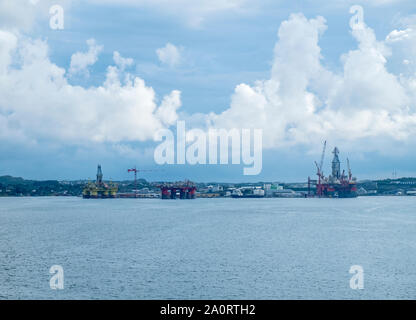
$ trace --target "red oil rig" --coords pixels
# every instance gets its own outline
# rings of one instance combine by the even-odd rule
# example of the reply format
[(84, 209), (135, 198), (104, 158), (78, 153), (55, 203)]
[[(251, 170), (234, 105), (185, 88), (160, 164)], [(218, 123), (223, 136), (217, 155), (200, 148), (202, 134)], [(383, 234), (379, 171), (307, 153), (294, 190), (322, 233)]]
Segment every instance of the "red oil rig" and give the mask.
[[(333, 151), (334, 157), (332, 161), (332, 174), (327, 177), (324, 176), (322, 169), (326, 147), (326, 141), (325, 141), (321, 158), (319, 165), (315, 160), (315, 164), (317, 168), (317, 172), (318, 180), (311, 180), (308, 176), (308, 196), (312, 197), (314, 196), (319, 197), (342, 198), (353, 198), (357, 197), (357, 193), (356, 178), (352, 176), (352, 175), (348, 158), (347, 159), (348, 175), (345, 174), (345, 169), (341, 172), (339, 156), (338, 158), (339, 151), (336, 146)], [(316, 185), (316, 190), (314, 194), (312, 193), (311, 186)]]
[(162, 183), (164, 184), (157, 186), (161, 189), (161, 193), (162, 199), (177, 199), (175, 198), (183, 199), (195, 199), (196, 195), (196, 187), (194, 183), (190, 181), (187, 180), (183, 182), (167, 183)]

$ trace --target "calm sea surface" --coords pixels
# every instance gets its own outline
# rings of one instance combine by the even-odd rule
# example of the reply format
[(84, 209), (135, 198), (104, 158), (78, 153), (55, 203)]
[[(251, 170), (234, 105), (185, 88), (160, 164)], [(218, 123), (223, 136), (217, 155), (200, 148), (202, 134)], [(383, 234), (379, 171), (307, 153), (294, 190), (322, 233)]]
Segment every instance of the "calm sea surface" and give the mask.
[[(355, 199), (207, 199), (185, 200), (129, 199), (85, 200), (79, 198), (45, 197), (41, 198), (0, 198), (0, 299), (290, 299), (416, 299), (416, 197), (366, 197)], [(52, 265), (61, 265), (64, 270), (64, 290), (52, 290), (49, 285), (50, 275), (49, 270)], [(349, 269), (354, 264), (364, 268), (364, 290), (351, 290)]]

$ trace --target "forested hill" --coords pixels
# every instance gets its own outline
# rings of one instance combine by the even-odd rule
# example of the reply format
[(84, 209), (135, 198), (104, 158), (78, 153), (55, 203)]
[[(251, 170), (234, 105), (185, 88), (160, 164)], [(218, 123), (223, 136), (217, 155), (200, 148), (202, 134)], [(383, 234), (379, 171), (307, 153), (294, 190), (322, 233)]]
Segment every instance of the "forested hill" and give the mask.
[(40, 181), (28, 180), (18, 177), (7, 176), (0, 176), (0, 196), (37, 196), (60, 195), (79, 195), (81, 192), (81, 185), (77, 184), (71, 185), (61, 183), (55, 180)]

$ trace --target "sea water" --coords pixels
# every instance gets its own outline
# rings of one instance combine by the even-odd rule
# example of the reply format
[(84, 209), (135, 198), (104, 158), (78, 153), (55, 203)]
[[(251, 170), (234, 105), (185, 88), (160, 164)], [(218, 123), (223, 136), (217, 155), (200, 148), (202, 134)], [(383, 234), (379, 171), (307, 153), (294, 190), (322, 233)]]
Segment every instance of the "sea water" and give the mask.
[[(397, 299), (416, 299), (416, 197), (363, 197), (355, 199), (201, 199), (189, 200), (121, 199), (86, 200), (75, 197), (41, 197), (37, 198), (0, 198), (0, 299)], [(55, 265), (62, 266), (64, 289), (51, 289), (50, 281), (53, 276), (49, 271)], [(363, 271), (363, 289), (351, 289), (351, 266), (360, 266)]]

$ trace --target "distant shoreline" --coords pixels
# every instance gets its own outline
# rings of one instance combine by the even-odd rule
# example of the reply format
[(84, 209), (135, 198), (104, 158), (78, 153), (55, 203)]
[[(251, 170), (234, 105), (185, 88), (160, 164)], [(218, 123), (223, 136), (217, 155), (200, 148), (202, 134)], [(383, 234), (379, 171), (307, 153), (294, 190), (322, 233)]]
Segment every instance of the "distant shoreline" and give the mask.
[[(163, 200), (160, 198), (148, 198), (144, 197), (130, 198), (117, 197), (115, 198), (101, 198), (83, 199), (82, 196), (78, 196), (48, 195), (43, 195), (41, 196), (0, 196), (0, 199), (5, 198), (79, 198), (83, 200), (112, 200), (116, 199), (129, 200)], [(192, 200), (205, 199), (230, 199), (234, 200), (261, 199), (263, 200), (268, 199), (338, 199), (340, 198), (322, 197), (270, 197), (248, 198), (238, 198), (228, 197), (197, 197)], [(361, 195), (357, 198), (378, 197), (416, 197), (416, 196), (412, 195), (382, 195), (384, 194), (376, 195)], [(355, 199), (353, 198), (341, 198), (344, 199)], [(179, 198), (172, 200), (180, 200)]]
[[(39, 181), (22, 179), (24, 178), (14, 177), (9, 176), (0, 176), (0, 197), (32, 197), (57, 196), (64, 197), (73, 196), (80, 197), (88, 180), (63, 181), (53, 180)], [(365, 180), (357, 181), (358, 196), (416, 196), (416, 178), (409, 177), (405, 178), (374, 180)], [(295, 183), (283, 182), (264, 182), (260, 181), (255, 183), (229, 183), (213, 182), (209, 183), (195, 182), (197, 192), (212, 197), (224, 197), (227, 190), (250, 187), (266, 189), (266, 185), (280, 188), (293, 194), (308, 193), (308, 182)], [(160, 186), (164, 182), (150, 182), (143, 179), (137, 179), (136, 184), (133, 180), (129, 181), (113, 181), (117, 184), (118, 190), (118, 194), (125, 194), (137, 192), (145, 197), (149, 194), (160, 193)], [(310, 189), (314, 190), (313, 184)]]

